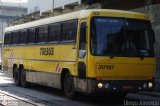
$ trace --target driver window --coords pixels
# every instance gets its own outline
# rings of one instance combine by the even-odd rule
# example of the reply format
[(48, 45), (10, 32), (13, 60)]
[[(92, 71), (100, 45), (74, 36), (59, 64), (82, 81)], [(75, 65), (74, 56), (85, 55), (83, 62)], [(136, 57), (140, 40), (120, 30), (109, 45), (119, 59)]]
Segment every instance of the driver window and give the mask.
[(84, 23), (81, 23), (80, 30), (80, 34), (79, 47), (79, 58), (84, 58), (86, 54), (86, 22), (82, 22)]

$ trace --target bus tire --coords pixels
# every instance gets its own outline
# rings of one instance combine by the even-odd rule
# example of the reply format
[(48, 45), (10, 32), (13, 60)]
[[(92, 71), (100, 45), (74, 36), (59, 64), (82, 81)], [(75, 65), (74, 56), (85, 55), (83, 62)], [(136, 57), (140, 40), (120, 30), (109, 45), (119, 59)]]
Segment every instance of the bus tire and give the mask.
[(20, 86), (21, 84), (20, 73), (18, 68), (16, 66), (13, 71), (14, 77), (14, 81), (16, 85), (16, 86)]
[(21, 68), (21, 83), (22, 87), (26, 88), (27, 86), (28, 88), (28, 84), (26, 80), (26, 72), (24, 68)]
[(74, 97), (74, 82), (72, 77), (69, 72), (67, 72), (64, 78), (64, 92), (66, 97), (70, 99), (73, 99)]

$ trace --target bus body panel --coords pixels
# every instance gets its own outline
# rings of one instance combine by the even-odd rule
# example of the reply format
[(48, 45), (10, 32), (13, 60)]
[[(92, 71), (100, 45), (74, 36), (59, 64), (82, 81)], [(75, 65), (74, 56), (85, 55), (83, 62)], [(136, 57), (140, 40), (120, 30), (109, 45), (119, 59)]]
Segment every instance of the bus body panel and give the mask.
[[(57, 88), (56, 84), (57, 85), (58, 85), (58, 88), (61, 88), (60, 81), (60, 74), (63, 68), (64, 69), (65, 68), (70, 70), (70, 73), (73, 75), (77, 75), (76, 69), (75, 64), (76, 66), (76, 57), (77, 53), (75, 48), (73, 48), (77, 45), (73, 44), (69, 44), (65, 45), (64, 44), (60, 45), (55, 45), (57, 44), (53, 45), (36, 46), (32, 45), (28, 46), (10, 47), (5, 47), (3, 50), (3, 66), (7, 67), (11, 72), (7, 73), (10, 75), (8, 76), (12, 76), (12, 71), (14, 63), (15, 64), (18, 66), (22, 64), (26, 70), (27, 72), (27, 81), (45, 85)], [(63, 54), (65, 53), (66, 55)], [(45, 50), (46, 48), (46, 52)]]
[[(88, 77), (97, 77), (101, 76), (108, 77), (126, 77), (124, 76), (129, 77), (135, 76), (140, 77), (147, 77), (151, 76), (154, 77), (155, 73), (155, 59), (153, 58), (145, 58), (143, 59), (135, 57), (136, 58), (124, 57), (112, 57), (114, 58), (106, 57), (92, 57), (92, 55), (89, 62), (90, 64), (88, 66), (88, 70), (92, 70), (93, 71), (88, 71)], [(95, 62), (90, 62), (93, 61)]]

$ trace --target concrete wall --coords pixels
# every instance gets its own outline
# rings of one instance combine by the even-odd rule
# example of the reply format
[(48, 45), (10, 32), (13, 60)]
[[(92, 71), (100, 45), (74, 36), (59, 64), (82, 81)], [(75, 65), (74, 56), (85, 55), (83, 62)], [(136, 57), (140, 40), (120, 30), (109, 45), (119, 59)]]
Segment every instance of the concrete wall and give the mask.
[[(4, 2), (4, 0), (2, 2), (2, 5), (7, 6), (11, 7), (9, 6), (17, 7), (18, 6), (22, 7), (27, 8), (27, 2), (22, 2), (19, 4), (20, 1), (16, 3), (6, 2)], [(6, 1), (8, 0), (5, 0)], [(35, 0), (33, 0), (33, 1), (34, 1)]]
[[(28, 0), (28, 14), (35, 12), (40, 10), (41, 0)], [(44, 2), (45, 0), (42, 1)], [(44, 3), (43, 2), (43, 4), (44, 4)]]
[(49, 10), (53, 10), (54, 5), (53, 1), (55, 0), (45, 0), (45, 6), (44, 4), (44, 0), (41, 0), (40, 9), (40, 11), (41, 13)]
[(80, 5), (81, 1), (82, 0), (54, 0), (54, 8), (61, 7), (62, 5), (62, 7), (68, 4), (75, 3), (73, 2), (78, 2)]
[(28, 14), (38, 11), (40, 11), (40, 13), (50, 10), (54, 10), (52, 9), (55, 8), (62, 7), (62, 8), (66, 5), (77, 2), (80, 4), (81, 2), (81, 0), (28, 0)]
[[(6, 16), (20, 16), (28, 14), (27, 13), (27, 8), (22, 7), (18, 8), (20, 7), (12, 7), (4, 6), (2, 10), (2, 8), (0, 8), (0, 15), (2, 15), (2, 14)], [(2, 13), (2, 11), (3, 11), (3, 12)]]

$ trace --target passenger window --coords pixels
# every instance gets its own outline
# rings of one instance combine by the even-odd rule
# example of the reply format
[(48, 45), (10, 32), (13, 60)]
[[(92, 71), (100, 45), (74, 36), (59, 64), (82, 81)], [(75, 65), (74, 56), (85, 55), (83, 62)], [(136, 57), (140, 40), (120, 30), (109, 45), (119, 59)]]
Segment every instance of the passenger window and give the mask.
[(30, 44), (35, 43), (35, 28), (31, 28), (33, 29), (29, 29), (28, 32), (28, 42), (26, 42)]
[(4, 45), (9, 45), (10, 43), (11, 37), (11, 33), (5, 33), (4, 41)]
[(19, 32), (12, 32), (11, 37), (11, 44), (18, 44), (19, 42)]
[(38, 32), (37, 41), (38, 43), (42, 43), (47, 41), (48, 33), (48, 26), (42, 26), (44, 27), (40, 27)]
[(61, 40), (64, 41), (74, 42), (76, 38), (77, 28), (77, 20), (72, 20), (74, 21), (70, 21), (62, 23), (62, 36)]
[(23, 30), (25, 31), (20, 31), (19, 40), (19, 44), (26, 44), (27, 36), (27, 30)]
[(58, 24), (51, 25), (49, 28), (49, 32), (48, 39), (49, 42), (55, 42), (59, 41), (61, 29), (60, 26), (59, 22)]

